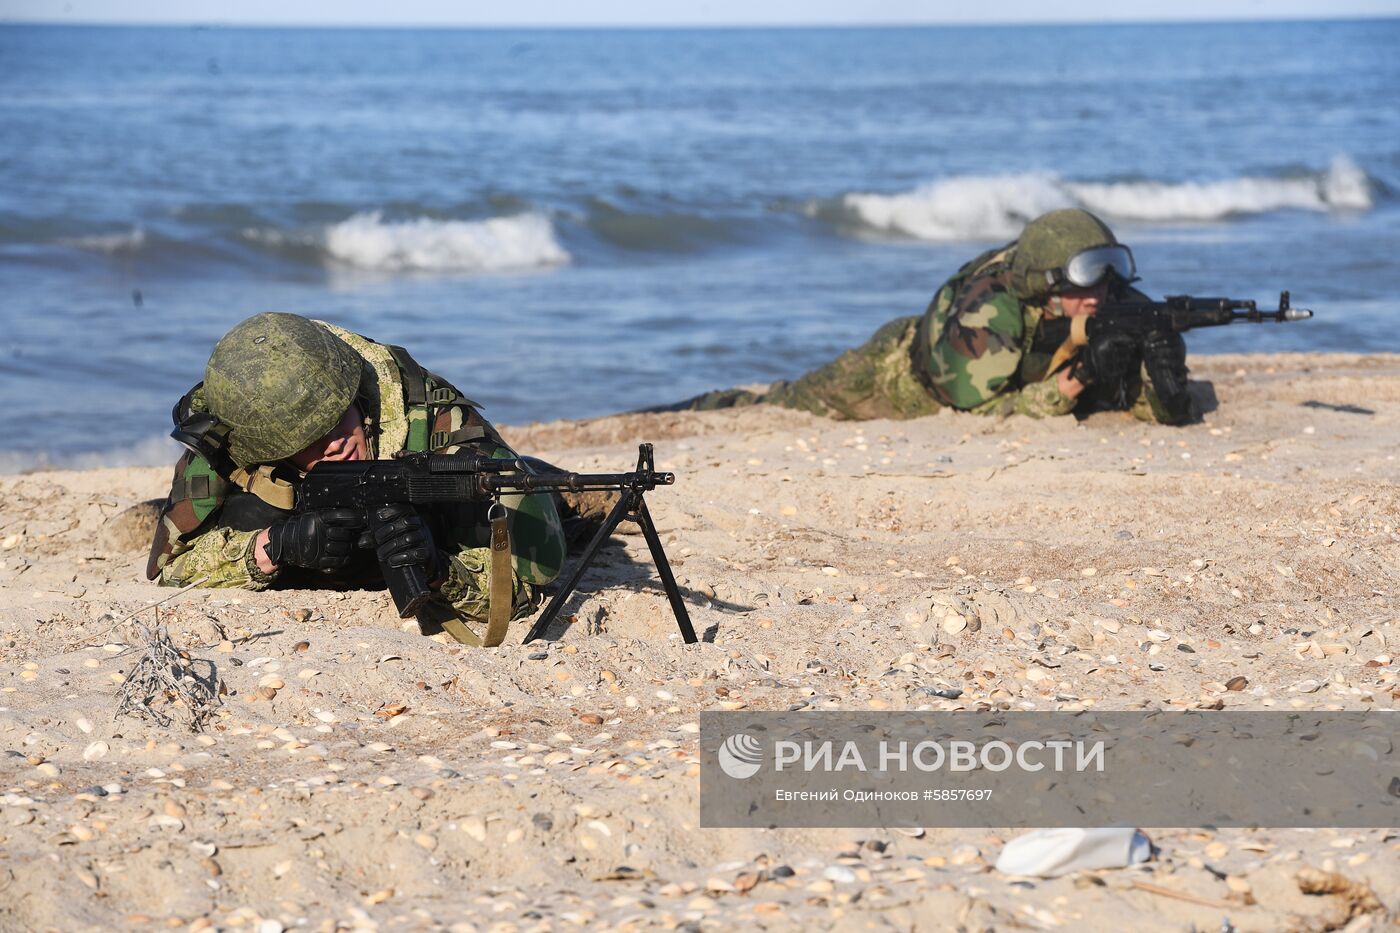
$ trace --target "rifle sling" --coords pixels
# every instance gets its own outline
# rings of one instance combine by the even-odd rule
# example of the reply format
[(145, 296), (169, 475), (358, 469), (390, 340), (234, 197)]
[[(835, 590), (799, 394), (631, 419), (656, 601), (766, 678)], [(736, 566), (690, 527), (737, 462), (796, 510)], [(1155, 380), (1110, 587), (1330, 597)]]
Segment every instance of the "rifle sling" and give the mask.
[(492, 508), (491, 533), (491, 560), (489, 574), (488, 626), (482, 646), (495, 647), (503, 642), (513, 609), (513, 580), (509, 533), (506, 509), (498, 501)]
[(434, 620), (457, 642), (475, 647), (497, 647), (503, 643), (513, 611), (514, 580), (506, 509), (498, 503), (494, 503), (491, 512), (491, 551), (488, 582), (488, 606), (485, 633), (480, 635), (470, 627), (454, 612), (448, 611)]
[(1055, 351), (1047, 372), (1056, 372), (1068, 362), (1080, 348), (1088, 343), (1087, 324), (1088, 316), (1074, 316), (1069, 319), (1069, 335)]
[(481, 638), (473, 631), (458, 617), (451, 615), (444, 615), (444, 617), (436, 620), (440, 627), (445, 631), (458, 643), (474, 647), (481, 647), (483, 643)]

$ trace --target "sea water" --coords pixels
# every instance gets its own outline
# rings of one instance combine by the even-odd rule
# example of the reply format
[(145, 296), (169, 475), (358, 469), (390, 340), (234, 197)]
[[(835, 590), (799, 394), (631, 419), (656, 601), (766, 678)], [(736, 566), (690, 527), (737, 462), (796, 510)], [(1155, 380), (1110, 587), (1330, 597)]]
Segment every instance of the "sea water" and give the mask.
[(1318, 317), (1297, 325), (1238, 326), (1188, 334), (1190, 351), (1400, 350), (1400, 58), (1400, 20), (1356, 22), (899, 29), (479, 31), (0, 27), (0, 469), (169, 460), (169, 408), (194, 383), (217, 337), (243, 317), (266, 310), (296, 311), (408, 348), (503, 422), (597, 415), (680, 399), (706, 389), (792, 377), (859, 343), (889, 318), (921, 312), (938, 285), (971, 255), (1014, 237), (1025, 220), (1049, 209), (1079, 205), (1103, 215), (1133, 248), (1148, 292), (1243, 296), (1271, 306), (1283, 288)]

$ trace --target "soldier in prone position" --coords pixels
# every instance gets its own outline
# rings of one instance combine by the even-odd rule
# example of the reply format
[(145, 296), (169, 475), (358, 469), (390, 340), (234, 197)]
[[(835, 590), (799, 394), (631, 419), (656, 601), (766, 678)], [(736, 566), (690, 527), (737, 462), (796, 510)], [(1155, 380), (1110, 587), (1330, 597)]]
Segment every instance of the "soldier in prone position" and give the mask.
[(1068, 353), (1037, 345), (1036, 332), (1040, 321), (1093, 314), (1109, 298), (1147, 300), (1128, 284), (1136, 279), (1132, 254), (1100, 219), (1081, 209), (1052, 211), (1029, 222), (1018, 240), (973, 258), (939, 289), (923, 316), (898, 318), (879, 329), (868, 342), (792, 382), (777, 382), (764, 393), (735, 390), (716, 391), (660, 410), (711, 409), (760, 403), (796, 408), (842, 420), (920, 417), (945, 407), (974, 412), (1045, 417), (1110, 408), (1130, 410), (1139, 419), (1177, 425), (1197, 416), (1186, 387), (1185, 343), (1177, 332), (1148, 334), (1140, 343), (1122, 334), (1106, 334)]
[[(164, 585), (179, 586), (202, 580), (204, 586), (261, 589), (274, 585), (319, 585), (331, 578), (353, 583), (378, 575), (378, 560), (426, 565), (435, 595), (429, 616), (460, 642), (479, 643), (479, 625), (488, 619), (490, 535), (486, 503), (450, 503), (422, 515), (409, 505), (381, 508), (377, 534), (366, 536), (365, 515), (350, 509), (293, 512), (298, 482), (318, 462), (389, 458), (401, 452), (474, 452), (491, 457), (518, 457), (473, 403), (443, 379), (421, 368), (403, 348), (384, 345), (329, 324), (290, 314), (267, 313), (254, 316), (233, 327), (215, 346), (202, 381), (175, 406), (177, 428), (210, 434), (194, 444), (224, 455), (187, 452), (176, 465), (173, 484), (153, 541), (146, 575)], [(531, 612), (536, 588), (556, 578), (568, 547), (554, 498), (548, 493), (502, 496), (511, 531), (512, 619)]]

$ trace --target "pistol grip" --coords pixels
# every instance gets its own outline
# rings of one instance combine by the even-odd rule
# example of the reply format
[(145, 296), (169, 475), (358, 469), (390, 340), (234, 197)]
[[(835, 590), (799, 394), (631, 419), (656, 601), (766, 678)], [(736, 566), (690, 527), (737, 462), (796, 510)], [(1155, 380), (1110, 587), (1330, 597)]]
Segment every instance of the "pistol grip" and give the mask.
[[(400, 617), (404, 619), (413, 618), (426, 600), (432, 595), (426, 568), (420, 565), (413, 565), (402, 567), (392, 567), (380, 560), (381, 571)], [(377, 532), (382, 523), (375, 516), (375, 509), (371, 508), (368, 512), (368, 524), (372, 533)]]

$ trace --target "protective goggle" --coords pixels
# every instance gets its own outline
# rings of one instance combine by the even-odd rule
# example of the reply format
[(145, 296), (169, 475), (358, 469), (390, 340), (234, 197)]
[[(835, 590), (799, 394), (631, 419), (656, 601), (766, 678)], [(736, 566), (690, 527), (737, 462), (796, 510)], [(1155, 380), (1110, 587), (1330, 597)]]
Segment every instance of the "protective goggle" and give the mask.
[(1135, 280), (1136, 266), (1131, 250), (1122, 244), (1092, 248), (1079, 253), (1072, 257), (1062, 270), (1051, 270), (1046, 273), (1048, 283), (1053, 287), (1066, 287), (1091, 288), (1102, 283), (1111, 275), (1126, 283)]

